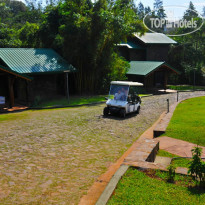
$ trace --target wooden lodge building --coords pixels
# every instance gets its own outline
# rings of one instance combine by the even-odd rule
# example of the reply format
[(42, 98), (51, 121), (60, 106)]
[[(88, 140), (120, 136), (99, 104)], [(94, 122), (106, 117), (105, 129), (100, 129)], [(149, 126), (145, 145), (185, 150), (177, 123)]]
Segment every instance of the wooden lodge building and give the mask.
[[(15, 48), (0, 48), (0, 96), (5, 96), (6, 98), (7, 105), (13, 106), (15, 102), (21, 104), (30, 104), (40, 97), (41, 100), (66, 95), (66, 87), (68, 83), (66, 76), (68, 76), (68, 72), (73, 72), (77, 70), (66, 61), (52, 49)], [(134, 33), (133, 37), (129, 38), (127, 42), (123, 42), (118, 45), (117, 44), (120, 55), (130, 62), (130, 70), (127, 72), (128, 80), (145, 83), (144, 84), (147, 89), (158, 87), (166, 87), (168, 76), (172, 73), (178, 73), (178, 71), (166, 63), (168, 56), (169, 49), (171, 44), (175, 44), (178, 43), (163, 34), (155, 33), (147, 33), (141, 37)]]
[(123, 56), (126, 60), (130, 62), (130, 68), (127, 74), (128, 80), (140, 82), (144, 84), (145, 88), (149, 89), (158, 88), (166, 88), (168, 77), (171, 73), (179, 74), (179, 72), (171, 66), (166, 63), (168, 59), (168, 54), (171, 44), (176, 44), (178, 43), (165, 35), (160, 33), (147, 33), (142, 36), (135, 34), (130, 38), (128, 38), (127, 42), (123, 42), (118, 45), (118, 49), (121, 56)]
[(35, 101), (36, 97), (37, 98), (45, 99), (53, 96), (66, 95), (66, 76), (65, 72), (74, 72), (75, 68), (67, 62), (59, 55), (55, 51), (51, 49), (44, 49), (22, 48), (0, 48), (0, 96), (6, 96), (6, 102), (12, 107), (16, 101), (21, 104), (28, 104)]

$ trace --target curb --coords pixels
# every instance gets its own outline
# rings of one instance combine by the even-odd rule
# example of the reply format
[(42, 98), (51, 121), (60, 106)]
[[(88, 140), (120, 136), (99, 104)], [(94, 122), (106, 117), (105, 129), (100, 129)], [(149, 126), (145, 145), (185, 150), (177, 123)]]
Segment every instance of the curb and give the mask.
[(188, 100), (189, 99), (199, 97), (203, 97), (201, 96), (190, 96), (192, 97), (188, 97), (184, 99), (180, 100), (177, 102), (176, 102), (170, 106), (169, 111), (169, 112), (164, 115), (162, 119), (158, 122), (153, 131), (153, 137), (156, 138), (165, 133), (170, 121), (171, 120), (175, 110), (178, 105), (184, 101)]
[(150, 95), (142, 96), (141, 99), (144, 98), (154, 96), (154, 94), (148, 94)]
[(201, 91), (205, 91), (205, 89), (198, 89), (196, 90), (175, 90), (178, 92), (194, 92)]
[(97, 202), (96, 205), (106, 205), (111, 196), (115, 189), (119, 181), (126, 172), (130, 166), (128, 165), (121, 165), (120, 167), (113, 176), (109, 183), (108, 184), (100, 197)]

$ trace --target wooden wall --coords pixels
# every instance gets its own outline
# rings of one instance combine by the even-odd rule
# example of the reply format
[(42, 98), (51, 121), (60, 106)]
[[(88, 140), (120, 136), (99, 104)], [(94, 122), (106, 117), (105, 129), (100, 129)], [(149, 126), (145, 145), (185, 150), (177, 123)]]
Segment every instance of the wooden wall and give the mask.
[(156, 44), (158, 45), (153, 44), (151, 45), (147, 45), (147, 49), (146, 58), (147, 61), (167, 61), (168, 59), (168, 54), (170, 46), (168, 45), (162, 45)]

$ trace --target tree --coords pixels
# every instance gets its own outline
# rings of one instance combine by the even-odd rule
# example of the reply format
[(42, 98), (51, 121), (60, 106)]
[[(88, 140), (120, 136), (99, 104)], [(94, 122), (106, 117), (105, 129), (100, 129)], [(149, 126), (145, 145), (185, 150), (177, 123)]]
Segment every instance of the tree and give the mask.
[[(180, 71), (181, 71), (181, 73), (179, 77), (179, 83), (189, 84), (193, 84), (194, 74), (195, 72), (196, 78), (196, 84), (200, 85), (201, 84), (203, 79), (202, 74), (202, 68), (205, 67), (205, 61), (204, 57), (205, 53), (205, 25), (203, 25), (201, 29), (198, 31), (188, 35), (178, 37), (174, 37), (174, 41), (175, 39), (177, 41), (179, 45), (173, 46), (172, 47), (169, 54), (169, 58), (168, 63), (175, 67)], [(181, 34), (181, 33), (185, 33), (187, 28), (180, 28), (178, 32)]]
[(6, 6), (10, 8), (10, 9), (14, 16), (15, 15), (16, 15), (22, 12), (25, 12), (27, 9), (26, 5), (21, 1), (3, 0), (6, 2)]
[(26, 22), (26, 24), (18, 31), (19, 35), (18, 33), (19, 38), (22, 42), (22, 47), (26, 47), (30, 48), (34, 47), (32, 48), (38, 47), (40, 46), (39, 37), (38, 35), (39, 27), (37, 24), (33, 23)]
[(75, 74), (75, 84), (77, 90), (80, 94), (85, 93), (92, 93), (101, 92), (110, 82), (110, 80), (118, 80), (126, 78), (125, 73), (129, 66), (127, 62), (117, 54), (116, 45), (122, 41), (126, 41), (127, 37), (132, 35), (134, 32), (145, 33), (145, 28), (141, 20), (137, 16), (136, 11), (136, 7), (133, 0), (98, 0), (94, 2), (90, 0), (48, 0), (44, 9), (42, 5), (42, 0), (26, 0), (26, 4), (9, 0), (3, 0), (0, 4), (0, 17), (2, 20), (0, 26), (0, 47), (40, 47), (53, 48), (63, 56), (69, 62), (79, 70)]
[(162, 0), (155, 0), (154, 3), (154, 9), (156, 10), (162, 7), (163, 5), (163, 4)]
[(144, 5), (140, 2), (138, 5), (137, 11), (139, 12), (137, 12), (139, 19), (143, 19), (145, 15), (145, 10)]
[(151, 12), (151, 8), (148, 6), (149, 7), (145, 7), (145, 15)]
[(163, 7), (163, 1), (161, 0), (155, 0), (154, 5), (155, 15), (160, 19), (167, 17), (166, 16), (165, 11)]
[(113, 1), (103, 0), (99, 0), (94, 3), (87, 0), (80, 1), (74, 0), (69, 1), (61, 2), (56, 6), (47, 8), (43, 22), (40, 28), (40, 35), (42, 40), (43, 46), (48, 47), (50, 46), (55, 49), (63, 55), (65, 59), (66, 59), (79, 70), (75, 74), (75, 84), (78, 93), (94, 93), (102, 91), (111, 79), (124, 79), (127, 66), (124, 60), (117, 55), (115, 46), (134, 32), (144, 32), (145, 30), (143, 23), (137, 19), (136, 14), (133, 9), (133, 0), (119, 0)]
[(198, 16), (197, 12), (195, 12), (196, 10), (194, 5), (190, 0), (189, 7), (185, 12), (183, 18), (183, 19), (190, 20), (193, 18), (199, 17)]
[(0, 14), (1, 22), (4, 22), (5, 24), (5, 20), (10, 17), (11, 13), (11, 9), (8, 7), (7, 7), (5, 2), (1, 2), (0, 5)]
[(1, 48), (12, 47), (19, 47), (21, 46), (21, 42), (18, 38), (17, 35), (18, 35), (16, 30), (8, 27), (9, 26), (3, 23), (0, 23), (0, 46)]
[(205, 17), (205, 5), (203, 8), (202, 16)]
[(52, 6), (56, 6), (60, 0), (25, 0), (26, 4), (29, 8), (32, 8), (32, 10), (37, 9), (40, 7), (41, 7), (45, 6), (43, 7)]

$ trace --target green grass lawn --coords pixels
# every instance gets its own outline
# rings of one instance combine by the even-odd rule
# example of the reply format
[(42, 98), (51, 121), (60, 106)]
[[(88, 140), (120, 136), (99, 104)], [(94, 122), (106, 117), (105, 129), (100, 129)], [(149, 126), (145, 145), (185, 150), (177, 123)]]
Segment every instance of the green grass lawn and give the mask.
[[(189, 167), (189, 163), (190, 163), (192, 159), (180, 158), (179, 159), (175, 159), (171, 162), (177, 167), (184, 167), (188, 168)], [(180, 156), (172, 154), (163, 150), (159, 150), (157, 154), (157, 156), (168, 157), (172, 158), (176, 157), (180, 157)]]
[(177, 204), (196, 205), (204, 204), (205, 200), (205, 192), (196, 188), (194, 183), (190, 177), (185, 176), (177, 175), (176, 180), (176, 184), (173, 184), (166, 182), (166, 173), (158, 171), (154, 174), (149, 174), (149, 177), (144, 173), (137, 170), (138, 169), (130, 168), (125, 174), (118, 184), (117, 188), (108, 203), (108, 205), (121, 205), (127, 204), (125, 205), (146, 204)]
[(15, 113), (9, 114), (11, 113), (5, 114), (1, 114), (0, 117), (0, 122), (7, 121), (11, 121), (23, 119), (28, 116), (28, 113), (24, 112), (25, 113)]
[(69, 103), (67, 98), (62, 98), (55, 100), (45, 101), (35, 106), (36, 107), (45, 107), (62, 106), (67, 106), (80, 105), (94, 103), (100, 102), (104, 102), (106, 101), (105, 98), (107, 96), (103, 95), (98, 95), (100, 96), (86, 96), (74, 97), (70, 97), (69, 101)]
[[(177, 90), (181, 91), (184, 90), (182, 91), (187, 90), (193, 90), (193, 85), (167, 85), (167, 89)], [(202, 89), (205, 89), (205, 87), (203, 86), (196, 86), (195, 85), (194, 90)]]
[(177, 107), (169, 124), (165, 133), (165, 134), (162, 135), (190, 142), (204, 146), (205, 146), (205, 97), (203, 96), (204, 97), (199, 97), (186, 100), (180, 103)]

